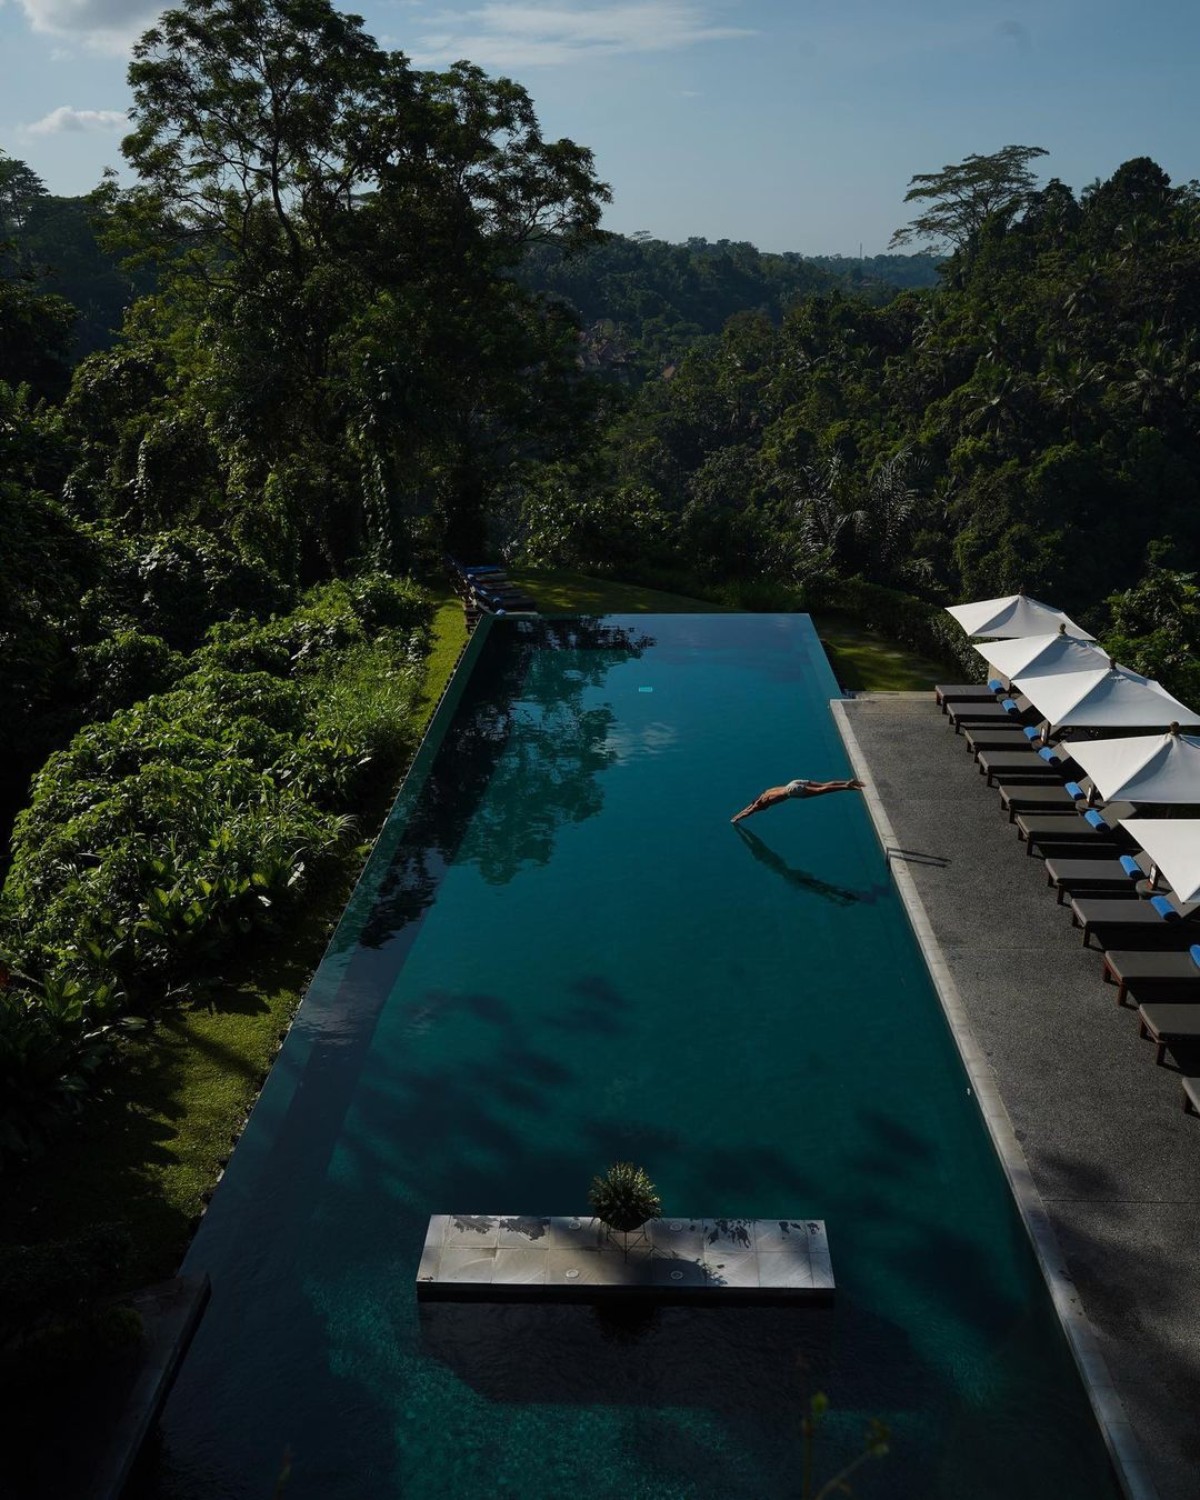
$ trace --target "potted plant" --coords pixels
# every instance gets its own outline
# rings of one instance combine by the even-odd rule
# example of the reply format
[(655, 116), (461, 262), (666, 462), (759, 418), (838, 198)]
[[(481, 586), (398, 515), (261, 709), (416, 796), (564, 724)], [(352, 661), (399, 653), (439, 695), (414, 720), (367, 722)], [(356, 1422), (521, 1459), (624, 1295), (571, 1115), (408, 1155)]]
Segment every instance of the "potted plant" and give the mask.
[(607, 1228), (624, 1236), (640, 1229), (647, 1221), (661, 1217), (661, 1199), (644, 1169), (627, 1162), (617, 1162), (607, 1172), (594, 1178), (588, 1196), (593, 1211)]

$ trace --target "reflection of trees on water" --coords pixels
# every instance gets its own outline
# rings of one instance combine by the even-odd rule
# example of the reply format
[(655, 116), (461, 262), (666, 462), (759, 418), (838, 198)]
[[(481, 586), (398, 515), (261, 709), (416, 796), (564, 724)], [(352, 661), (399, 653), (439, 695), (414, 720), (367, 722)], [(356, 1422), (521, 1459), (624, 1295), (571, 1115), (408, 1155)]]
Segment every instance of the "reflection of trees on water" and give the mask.
[[(360, 940), (366, 946), (379, 946), (430, 906), (445, 868), (456, 860), (473, 862), (488, 883), (505, 884), (525, 865), (547, 863), (560, 825), (580, 822), (600, 811), (604, 794), (596, 776), (617, 759), (607, 742), (616, 715), (606, 706), (586, 706), (585, 693), (602, 685), (612, 667), (640, 657), (654, 642), (648, 635), (588, 618), (510, 622), (493, 625), (457, 711), (418, 798)], [(571, 670), (564, 672), (560, 653), (572, 652)]]

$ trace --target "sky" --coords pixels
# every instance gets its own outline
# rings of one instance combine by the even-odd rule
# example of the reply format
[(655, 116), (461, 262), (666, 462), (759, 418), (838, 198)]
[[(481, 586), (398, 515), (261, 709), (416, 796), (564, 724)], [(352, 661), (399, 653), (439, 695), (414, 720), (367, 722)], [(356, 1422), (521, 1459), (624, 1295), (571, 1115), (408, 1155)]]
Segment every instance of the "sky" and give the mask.
[[(1152, 156), (1177, 182), (1200, 177), (1200, 5), (1191, 0), (760, 0), (365, 0), (353, 8), (380, 42), (428, 68), (462, 57), (521, 82), (533, 98), (546, 136), (566, 136), (594, 150), (598, 174), (613, 190), (605, 228), (673, 241), (696, 237), (750, 241), (764, 250), (853, 255), (884, 252), (892, 232), (914, 213), (902, 200), (912, 175), (1010, 144), (1045, 146), (1040, 172), (1080, 188), (1135, 156)], [(121, 169), (120, 142), (130, 101), (125, 76), (131, 42), (152, 22), (160, 6), (140, 0), (0, 0), (0, 148), (30, 164), (54, 194), (76, 194), (94, 187), (105, 165)]]

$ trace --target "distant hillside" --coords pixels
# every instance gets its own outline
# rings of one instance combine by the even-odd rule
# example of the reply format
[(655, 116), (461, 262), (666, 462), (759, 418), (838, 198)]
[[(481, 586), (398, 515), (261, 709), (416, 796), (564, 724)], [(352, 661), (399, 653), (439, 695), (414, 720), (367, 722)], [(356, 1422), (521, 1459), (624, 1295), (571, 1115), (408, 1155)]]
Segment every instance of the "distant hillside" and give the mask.
[(839, 255), (804, 257), (805, 261), (852, 285), (862, 281), (876, 282), (903, 290), (931, 288), (938, 284), (938, 269), (945, 257), (924, 253), (908, 254), (882, 254), (862, 258)]
[(732, 315), (759, 312), (778, 324), (789, 305), (810, 295), (843, 291), (879, 306), (888, 303), (899, 289), (935, 285), (937, 260), (926, 255), (873, 257), (865, 259), (763, 253), (750, 243), (694, 238), (678, 245), (642, 236), (615, 236), (581, 254), (568, 257), (554, 245), (531, 246), (518, 277), (526, 287), (559, 296), (577, 310), (587, 331), (587, 364), (636, 379), (678, 358), (701, 337), (718, 334)]
[[(932, 287), (937, 283), (938, 258), (925, 254), (858, 257), (763, 253), (750, 243), (693, 238), (682, 244), (671, 244), (645, 236), (612, 236), (585, 253), (568, 259), (552, 244), (530, 246), (520, 277), (526, 287), (558, 295), (577, 310), (588, 332), (588, 363), (593, 367), (644, 374), (680, 357), (699, 337), (718, 334), (733, 314), (760, 311), (778, 324), (789, 304), (806, 296), (840, 290), (882, 306), (900, 289)], [(5, 223), (3, 237), (26, 267), (35, 268), (44, 290), (60, 294), (80, 311), (73, 333), (72, 363), (113, 342), (127, 306), (154, 285), (149, 270), (129, 275), (95, 240), (92, 206), (86, 197), (59, 197), (40, 192), (24, 203), (18, 220)]]

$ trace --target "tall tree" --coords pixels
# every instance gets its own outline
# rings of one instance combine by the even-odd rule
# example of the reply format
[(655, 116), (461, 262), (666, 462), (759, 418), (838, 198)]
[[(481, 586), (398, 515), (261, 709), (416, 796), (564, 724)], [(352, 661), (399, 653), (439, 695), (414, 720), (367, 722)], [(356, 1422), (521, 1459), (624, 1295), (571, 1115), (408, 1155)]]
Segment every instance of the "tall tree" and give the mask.
[(511, 467), (540, 451), (557, 451), (571, 427), (563, 417), (577, 333), (560, 312), (518, 288), (509, 273), (528, 241), (549, 236), (569, 245), (594, 236), (606, 190), (594, 177), (591, 153), (569, 141), (544, 141), (529, 96), (517, 85), (461, 63), (442, 73), (418, 73), (325, 0), (189, 0), (141, 38), (130, 69), (135, 128), (122, 147), (141, 182), (127, 193), (109, 189), (114, 218), (130, 244), (159, 262), (163, 293), (153, 305), (153, 336), (178, 351), (180, 327), (200, 334), (184, 381), (184, 425), (218, 448), (220, 504), (254, 524), (294, 535), (307, 572), (320, 572), (366, 552), (391, 563), (404, 551), (414, 519), (433, 511), (442, 536), (462, 547), (478, 545), (487, 497)]
[(944, 166), (939, 172), (916, 174), (911, 180), (904, 201), (931, 205), (893, 234), (890, 248), (918, 240), (960, 251), (968, 248), (986, 220), (995, 216), (1009, 218), (1030, 202), (1036, 190), (1037, 179), (1029, 163), (1048, 154), (1045, 148), (1011, 145), (989, 155), (971, 154), (958, 164)]

